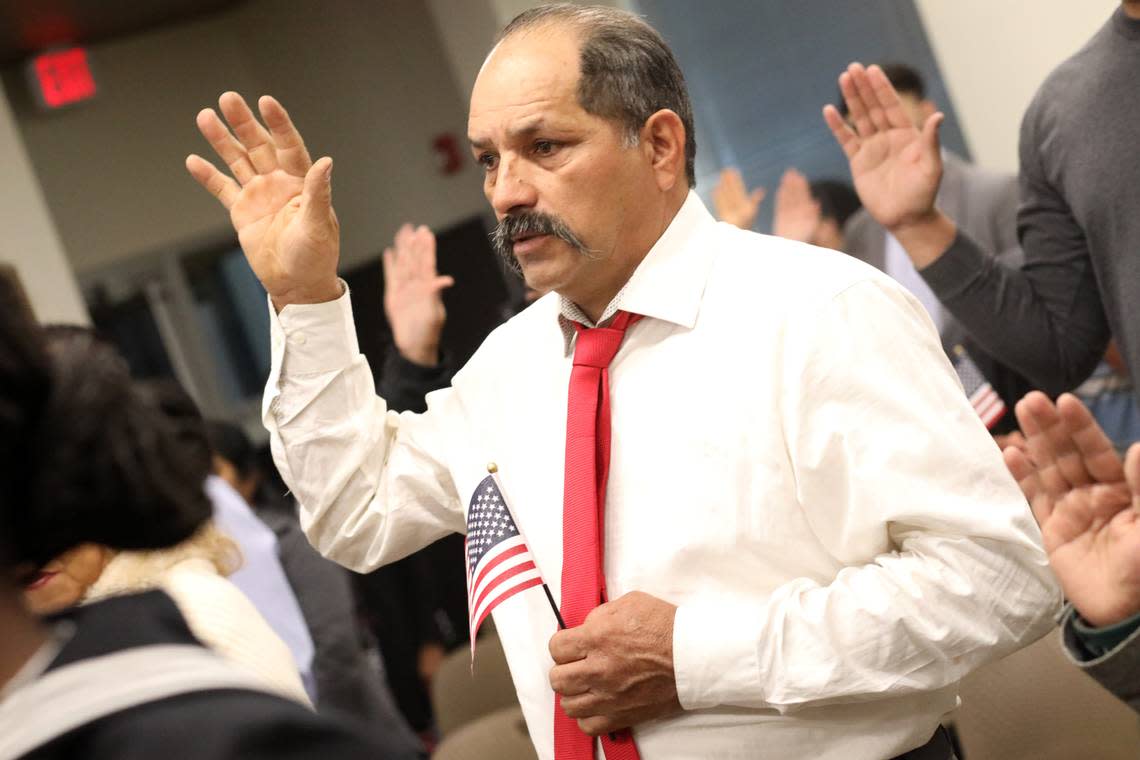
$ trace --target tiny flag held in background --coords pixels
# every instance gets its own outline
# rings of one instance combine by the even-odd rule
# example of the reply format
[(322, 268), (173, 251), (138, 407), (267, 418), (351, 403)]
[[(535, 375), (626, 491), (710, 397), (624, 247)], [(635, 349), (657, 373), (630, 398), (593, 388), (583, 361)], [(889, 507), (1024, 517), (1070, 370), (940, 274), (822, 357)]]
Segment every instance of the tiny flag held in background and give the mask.
[(477, 632), (481, 624), (494, 608), (514, 595), (533, 587), (542, 585), (543, 581), (527, 546), (515, 523), (505, 499), (493, 475), (488, 475), (478, 486), (470, 502), (467, 517), (466, 549), (467, 553), (470, 637), (473, 657)]
[(968, 398), (973, 408), (988, 429), (992, 429), (1006, 413), (1007, 407), (962, 345), (953, 348), (954, 355), (952, 363)]

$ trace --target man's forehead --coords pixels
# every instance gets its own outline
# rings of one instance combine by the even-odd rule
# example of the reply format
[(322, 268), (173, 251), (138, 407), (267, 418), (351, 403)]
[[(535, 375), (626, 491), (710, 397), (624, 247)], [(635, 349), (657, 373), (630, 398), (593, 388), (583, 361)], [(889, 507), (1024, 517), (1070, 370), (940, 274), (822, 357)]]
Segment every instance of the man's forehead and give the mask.
[(573, 35), (537, 30), (505, 39), (490, 54), (479, 74), (472, 92), (469, 117), (472, 127), (481, 120), (498, 115), (519, 115), (545, 109), (566, 107), (577, 103), (577, 88), (579, 76), (578, 44)]

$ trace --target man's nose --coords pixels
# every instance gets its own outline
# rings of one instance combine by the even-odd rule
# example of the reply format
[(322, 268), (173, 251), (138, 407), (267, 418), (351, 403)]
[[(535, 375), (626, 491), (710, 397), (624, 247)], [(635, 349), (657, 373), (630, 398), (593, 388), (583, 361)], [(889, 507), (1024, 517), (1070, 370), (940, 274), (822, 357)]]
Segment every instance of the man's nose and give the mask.
[(525, 169), (518, 161), (502, 159), (497, 174), (495, 183), (491, 191), (490, 201), (495, 212), (500, 217), (515, 211), (533, 208), (537, 202), (537, 194), (533, 184), (526, 175)]

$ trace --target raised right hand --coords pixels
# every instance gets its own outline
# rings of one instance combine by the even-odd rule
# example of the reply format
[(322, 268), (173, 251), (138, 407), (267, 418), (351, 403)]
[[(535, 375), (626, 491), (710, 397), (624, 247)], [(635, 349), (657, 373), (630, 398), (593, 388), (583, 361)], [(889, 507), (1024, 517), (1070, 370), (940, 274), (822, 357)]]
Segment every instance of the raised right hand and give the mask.
[(722, 221), (746, 230), (751, 230), (754, 225), (766, 192), (764, 188), (759, 187), (749, 191), (739, 170), (731, 167), (722, 170), (717, 183), (713, 190), (712, 198), (717, 218)]
[(820, 203), (811, 195), (810, 184), (805, 176), (794, 168), (789, 168), (784, 173), (777, 191), (773, 217), (773, 235), (806, 243), (813, 243), (822, 220)]
[(1064, 393), (1055, 405), (1041, 392), (1032, 392), (1016, 405), (1016, 413), (1030, 453), (1014, 446), (1004, 450), (1005, 461), (1029, 501), (1040, 527), (1050, 564), (1067, 597), (1083, 618), (1094, 626), (1108, 626), (1140, 613), (1140, 443), (1132, 447), (1123, 463), (1105, 434), (1078, 398)]
[(944, 118), (941, 113), (931, 114), (919, 132), (906, 114), (895, 90), (881, 69), (874, 65), (866, 69), (860, 64), (853, 62), (839, 78), (840, 89), (847, 104), (852, 125), (844, 121), (835, 106), (827, 105), (823, 112), (825, 120), (849, 161), (856, 191), (871, 216), (888, 230), (928, 220), (935, 212), (934, 204), (942, 173), (938, 128)]
[(224, 175), (213, 164), (194, 154), (187, 157), (186, 166), (191, 175), (230, 212), (230, 218), (248, 262), (278, 310), (291, 303), (317, 303), (337, 299), (342, 293), (336, 272), (339, 253), (339, 225), (331, 203), (331, 159), (326, 157), (313, 163), (300, 135), (283, 107), (273, 97), (263, 96), (257, 105), (268, 130), (259, 123), (242, 97), (234, 92), (223, 93), (218, 102), (229, 129), (213, 109), (204, 109), (197, 116), (197, 126), (219, 157), (227, 164), (233, 176)]
[(386, 248), (383, 255), (384, 289), (384, 307), (396, 348), (407, 359), (423, 366), (433, 366), (439, 363), (439, 349), (446, 313), (441, 292), (455, 283), (452, 277), (438, 274), (436, 266), (436, 239), (429, 227), (404, 224), (397, 232), (392, 247)]

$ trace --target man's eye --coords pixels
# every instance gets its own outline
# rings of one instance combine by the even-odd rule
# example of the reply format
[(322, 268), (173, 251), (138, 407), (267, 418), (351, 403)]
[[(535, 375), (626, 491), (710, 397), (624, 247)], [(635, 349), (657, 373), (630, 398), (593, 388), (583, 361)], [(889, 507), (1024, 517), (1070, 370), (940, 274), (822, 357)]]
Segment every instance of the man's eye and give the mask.
[(539, 140), (534, 143), (534, 151), (536, 155), (543, 156), (549, 156), (554, 153), (558, 145), (552, 141), (546, 140)]
[(478, 156), (477, 161), (480, 166), (486, 171), (493, 171), (497, 163), (497, 158), (494, 154), (488, 153), (483, 153)]

